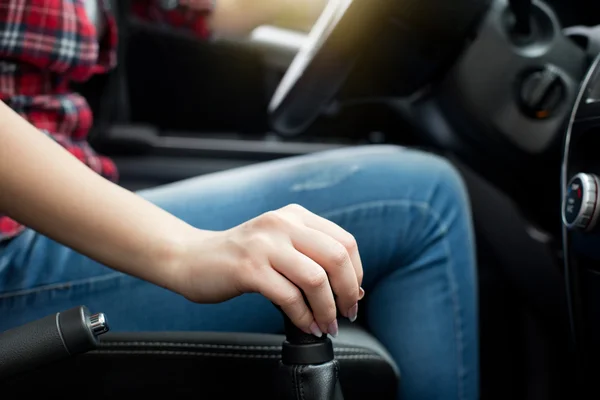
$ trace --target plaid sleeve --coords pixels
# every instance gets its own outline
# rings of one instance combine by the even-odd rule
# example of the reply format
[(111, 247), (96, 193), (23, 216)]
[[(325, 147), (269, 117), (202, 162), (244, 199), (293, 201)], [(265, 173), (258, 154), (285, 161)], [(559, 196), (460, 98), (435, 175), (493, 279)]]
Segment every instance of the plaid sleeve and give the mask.
[(214, 8), (215, 0), (132, 0), (132, 11), (134, 15), (148, 21), (168, 25), (175, 28), (186, 30), (203, 39), (208, 39), (211, 34), (208, 22), (208, 17)]
[(57, 134), (52, 134), (45, 130), (40, 130), (45, 134), (51, 138), (63, 147), (75, 157), (95, 172), (107, 179), (114, 182), (118, 182), (118, 171), (113, 161), (106, 157), (97, 154), (91, 147), (86, 140), (74, 140), (65, 135)]
[(86, 12), (81, 1), (47, 0), (0, 0), (0, 60), (17, 60), (22, 63), (29, 65), (79, 81), (89, 79), (92, 68), (97, 62), (98, 45), (95, 31), (91, 25), (78, 22), (86, 19)]

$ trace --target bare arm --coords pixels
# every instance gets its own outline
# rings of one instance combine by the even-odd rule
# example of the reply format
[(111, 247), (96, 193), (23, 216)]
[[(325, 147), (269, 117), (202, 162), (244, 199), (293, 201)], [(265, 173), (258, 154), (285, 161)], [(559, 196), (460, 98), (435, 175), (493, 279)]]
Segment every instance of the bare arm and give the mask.
[(186, 29), (204, 39), (210, 32), (226, 37), (244, 37), (254, 29), (262, 25), (274, 25), (286, 28), (306, 31), (310, 29), (329, 0), (216, 0), (212, 9), (213, 2), (208, 0), (179, 0), (179, 6), (174, 9), (163, 9), (156, 0), (135, 0), (133, 12), (144, 18), (156, 22), (165, 23), (175, 28)]
[(110, 267), (172, 289), (178, 249), (182, 234), (194, 230), (185, 223), (136, 195), (106, 180), (95, 173), (60, 146), (28, 123), (0, 101), (0, 211), (28, 226)]
[(236, 36), (245, 35), (260, 25), (272, 25), (305, 31), (310, 29), (322, 11), (328, 0), (217, 0), (214, 12), (210, 18), (210, 24), (214, 32), (228, 36)]
[[(204, 303), (222, 302), (244, 293), (260, 293), (282, 307), (296, 325), (308, 333), (319, 335), (324, 331), (337, 335), (336, 306), (332, 291), (338, 295), (337, 305), (344, 316), (354, 320), (356, 306), (361, 297), (362, 266), (354, 238), (340, 227), (298, 206), (292, 206), (266, 213), (238, 226), (223, 232), (202, 231), (193, 227), (140, 197), (99, 176), (61, 147), (0, 102), (0, 212), (112, 268), (167, 288), (193, 301)], [(299, 288), (305, 291), (313, 311), (308, 309)]]

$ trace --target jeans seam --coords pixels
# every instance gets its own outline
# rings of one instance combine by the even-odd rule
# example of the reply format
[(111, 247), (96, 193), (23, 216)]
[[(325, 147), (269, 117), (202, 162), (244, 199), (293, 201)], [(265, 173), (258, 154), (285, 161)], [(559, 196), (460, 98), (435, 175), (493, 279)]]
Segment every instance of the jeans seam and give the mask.
[(119, 272), (111, 273), (105, 275), (88, 278), (45, 285), (34, 288), (18, 290), (4, 293), (0, 293), (0, 300), (33, 294), (37, 294), (43, 292), (60, 289), (65, 289), (99, 282), (106, 281), (124, 276), (124, 274)]
[(457, 296), (457, 283), (451, 267), (454, 263), (446, 235), (449, 231), (448, 227), (443, 221), (439, 213), (430, 207), (430, 203), (423, 201), (416, 201), (405, 199), (396, 199), (394, 200), (381, 200), (359, 203), (352, 205), (321, 213), (321, 217), (328, 218), (350, 212), (372, 208), (380, 206), (397, 207), (416, 207), (420, 208), (430, 216), (438, 227), (438, 233), (443, 234), (443, 246), (447, 260), (445, 271), (449, 287), (454, 314), (454, 328), (457, 351), (456, 358), (457, 356), (458, 399), (465, 399), (464, 380), (465, 379), (463, 353), (465, 348), (464, 343), (463, 321), (461, 308)]
[[(455, 334), (457, 350), (457, 376), (459, 384), (458, 387), (458, 399), (465, 399), (465, 393), (464, 382), (465, 376), (463, 355), (465, 346), (464, 345), (464, 336), (462, 312), (457, 295), (457, 283), (453, 271), (452, 266), (454, 263), (450, 247), (446, 235), (444, 235), (443, 244), (448, 261), (446, 265), (446, 273), (450, 289), (454, 312), (454, 316)], [(438, 220), (440, 227), (444, 227), (445, 234), (448, 231), (447, 227), (441, 222), (440, 217), (435, 211), (431, 210), (431, 215)]]

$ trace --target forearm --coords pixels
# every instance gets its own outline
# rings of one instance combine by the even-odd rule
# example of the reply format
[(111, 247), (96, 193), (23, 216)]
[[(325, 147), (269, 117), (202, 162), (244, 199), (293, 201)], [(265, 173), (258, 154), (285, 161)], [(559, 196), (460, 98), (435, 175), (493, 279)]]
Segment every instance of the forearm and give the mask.
[(328, 0), (216, 0), (215, 9), (210, 18), (209, 23), (213, 31), (224, 36), (239, 36), (247, 34), (257, 27), (264, 25), (273, 25), (291, 29), (304, 30), (309, 30), (322, 11)]
[(275, 23), (283, 14), (283, 0), (218, 0), (215, 4), (215, 8), (209, 19), (210, 29), (218, 35), (232, 37), (243, 36), (249, 33), (258, 26)]
[(291, 29), (308, 30), (320, 14), (328, 0), (217, 0), (213, 2), (206, 0), (179, 0), (177, 8), (171, 9), (164, 9), (157, 0), (135, 0), (133, 12), (140, 17), (155, 23), (161, 23), (189, 31), (204, 39), (211, 32), (219, 36), (228, 37), (243, 37), (247, 35), (254, 29), (262, 25), (275, 25)]
[(0, 212), (6, 214), (31, 228), (88, 256), (110, 267), (166, 287), (173, 289), (180, 242), (184, 233), (195, 231), (192, 227), (136, 195), (112, 183), (96, 174), (56, 143), (33, 127), (0, 101)]

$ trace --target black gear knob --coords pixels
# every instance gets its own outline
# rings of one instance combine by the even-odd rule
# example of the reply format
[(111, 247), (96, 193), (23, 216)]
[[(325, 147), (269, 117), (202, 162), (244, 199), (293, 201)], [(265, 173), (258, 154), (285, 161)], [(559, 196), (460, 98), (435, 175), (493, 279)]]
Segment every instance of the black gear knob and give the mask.
[(331, 341), (325, 333), (320, 337), (306, 333), (296, 326), (285, 313), (282, 312), (284, 320), (284, 324), (286, 340), (284, 341), (282, 351), (282, 362), (287, 365), (312, 365), (325, 363), (334, 360), (333, 346)]
[[(279, 306), (275, 305), (282, 315), (284, 322), (284, 331), (286, 338), (283, 344), (282, 353), (282, 362), (287, 365), (301, 365), (320, 364), (334, 360), (333, 347), (331, 340), (324, 334), (320, 337), (305, 332), (296, 326), (287, 315)], [(309, 304), (305, 296), (304, 298), (306, 304)]]
[(333, 345), (326, 333), (319, 337), (306, 333), (294, 325), (288, 316), (278, 307), (284, 318), (285, 334), (286, 338), (282, 345), (282, 358), (280, 363), (279, 400), (295, 400), (299, 398), (307, 400), (343, 400), (343, 394), (338, 380), (339, 366), (334, 357)]

